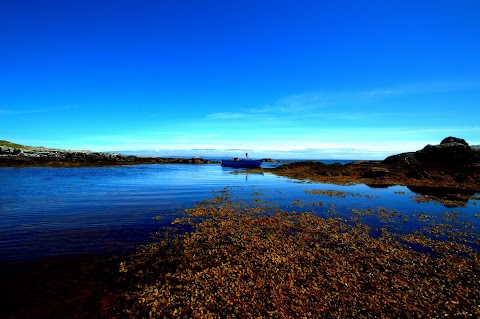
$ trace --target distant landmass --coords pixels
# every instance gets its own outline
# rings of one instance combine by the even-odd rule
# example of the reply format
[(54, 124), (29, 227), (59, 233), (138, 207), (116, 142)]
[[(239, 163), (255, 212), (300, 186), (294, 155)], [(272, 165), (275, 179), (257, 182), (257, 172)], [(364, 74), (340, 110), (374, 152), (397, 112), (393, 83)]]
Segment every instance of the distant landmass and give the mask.
[(185, 164), (211, 164), (216, 162), (199, 158), (177, 158), (127, 155), (110, 152), (94, 152), (86, 150), (67, 150), (52, 148), (28, 146), (19, 144), (4, 140), (0, 140), (0, 166), (7, 167), (11, 166), (15, 167), (34, 166), (73, 167), (74, 166), (99, 166), (122, 165), (147, 164), (164, 164), (168, 163)]
[[(196, 164), (204, 164), (217, 163), (222, 159), (241, 156), (246, 150), (233, 149), (229, 150), (185, 150), (181, 151), (177, 150), (158, 151), (152, 150), (123, 151), (109, 152), (95, 152), (87, 150), (68, 150), (38, 146), (28, 146), (0, 139), (0, 166), (54, 166), (58, 167), (69, 166), (98, 166), (167, 163)], [(462, 139), (448, 137), (438, 145), (428, 145), (422, 150), (394, 155), (386, 157), (385, 163), (400, 164), (406, 161), (411, 164), (418, 162), (431, 162), (439, 159), (445, 161), (458, 160), (476, 162), (478, 154), (480, 154), (480, 145), (469, 145)], [(312, 158), (295, 158), (289, 157), (289, 152), (279, 152), (284, 157), (275, 157), (276, 160), (293, 160), (297, 161), (314, 159)], [(329, 162), (347, 163), (354, 160), (325, 158)], [(269, 158), (273, 156), (256, 156), (258, 152), (252, 152), (255, 158)], [(205, 151), (208, 155), (204, 154), (200, 157), (196, 155)]]

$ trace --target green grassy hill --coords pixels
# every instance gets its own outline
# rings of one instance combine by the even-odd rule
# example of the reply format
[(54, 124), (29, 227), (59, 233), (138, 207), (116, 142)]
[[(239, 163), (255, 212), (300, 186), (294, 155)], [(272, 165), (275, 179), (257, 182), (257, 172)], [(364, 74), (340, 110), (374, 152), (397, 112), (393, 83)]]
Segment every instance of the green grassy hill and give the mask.
[(3, 140), (0, 140), (0, 146), (15, 148), (17, 148), (26, 149), (30, 147), (24, 145), (18, 144)]

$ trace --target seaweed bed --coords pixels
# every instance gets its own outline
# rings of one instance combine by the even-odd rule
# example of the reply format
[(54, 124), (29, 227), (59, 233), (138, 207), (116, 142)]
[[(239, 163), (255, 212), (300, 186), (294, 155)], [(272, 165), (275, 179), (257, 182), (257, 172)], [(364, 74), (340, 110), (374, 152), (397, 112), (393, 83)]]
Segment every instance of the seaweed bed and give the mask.
[(419, 187), (453, 188), (478, 191), (480, 190), (480, 165), (440, 165), (436, 164), (424, 165), (397, 165), (387, 164), (383, 161), (358, 161), (344, 165), (340, 164), (325, 164), (318, 162), (312, 162), (298, 162), (281, 165), (275, 168), (267, 169), (261, 169), (256, 171), (269, 172), (282, 176), (303, 180), (308, 180), (318, 182), (347, 185), (350, 184), (365, 184), (375, 186), (404, 185), (410, 187)]
[[(121, 261), (112, 285), (115, 291), (103, 300), (105, 317), (128, 318), (320, 318), (340, 317), (359, 318), (476, 317), (480, 316), (480, 257), (473, 245), (478, 244), (478, 233), (472, 233), (473, 238), (469, 245), (462, 240), (462, 235), (439, 227), (433, 227), (437, 232), (396, 233), (385, 227), (373, 230), (360, 220), (362, 215), (374, 215), (385, 220), (399, 218), (385, 210), (354, 211), (350, 219), (338, 217), (332, 212), (331, 217), (323, 218), (310, 213), (285, 212), (255, 198), (251, 203), (232, 200), (227, 190), (218, 196), (204, 201), (186, 211), (186, 217), (179, 218), (171, 229), (158, 232), (156, 240)], [(423, 214), (416, 216), (434, 226), (429, 215)], [(447, 224), (455, 219), (455, 213), (441, 219)], [(323, 196), (347, 196), (336, 192), (327, 193)]]

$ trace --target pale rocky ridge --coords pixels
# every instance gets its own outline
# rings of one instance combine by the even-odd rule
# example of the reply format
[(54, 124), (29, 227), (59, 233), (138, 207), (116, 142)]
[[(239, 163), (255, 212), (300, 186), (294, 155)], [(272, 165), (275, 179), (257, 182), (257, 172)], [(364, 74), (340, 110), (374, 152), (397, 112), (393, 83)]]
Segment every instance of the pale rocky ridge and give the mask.
[(147, 157), (142, 157), (130, 155), (123, 155), (118, 153), (98, 152), (94, 152), (86, 150), (66, 150), (41, 147), (26, 147), (18, 148), (14, 147), (0, 146), (0, 166), (97, 166), (139, 164), (171, 163), (190, 164), (209, 164), (214, 162), (198, 158), (187, 159), (183, 158)]

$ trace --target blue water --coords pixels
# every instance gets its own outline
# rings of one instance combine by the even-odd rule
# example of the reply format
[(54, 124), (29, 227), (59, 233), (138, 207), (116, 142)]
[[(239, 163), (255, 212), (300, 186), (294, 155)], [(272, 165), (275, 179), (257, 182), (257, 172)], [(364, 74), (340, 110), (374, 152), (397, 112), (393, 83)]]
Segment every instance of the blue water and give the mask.
[[(167, 224), (183, 210), (206, 198), (213, 196), (227, 187), (233, 197), (254, 197), (277, 203), (280, 208), (299, 211), (312, 211), (325, 216), (331, 215), (331, 205), (335, 205), (336, 216), (350, 216), (352, 208), (365, 209), (381, 207), (398, 212), (408, 217), (410, 221), (415, 220), (414, 215), (423, 212), (437, 216), (446, 212), (458, 211), (461, 218), (467, 218), (477, 235), (480, 228), (480, 218), (474, 216), (479, 213), (478, 200), (471, 200), (464, 207), (448, 208), (440, 204), (430, 203), (417, 204), (412, 201), (413, 192), (404, 187), (374, 188), (364, 185), (344, 186), (314, 183), (303, 183), (270, 174), (230, 174), (237, 171), (216, 165), (169, 165), (145, 165), (99, 168), (0, 168), (0, 263), (10, 263), (26, 261), (41, 257), (81, 254), (112, 254), (128, 250), (137, 244), (147, 242), (151, 234), (162, 225)], [(353, 196), (342, 198), (308, 194), (304, 190), (335, 190), (372, 196), (372, 198)], [(373, 217), (362, 217), (367, 222), (379, 224)], [(413, 223), (406, 226), (411, 230), (420, 226)], [(154, 216), (162, 216), (157, 221)], [(320, 202), (324, 205), (311, 205)]]

